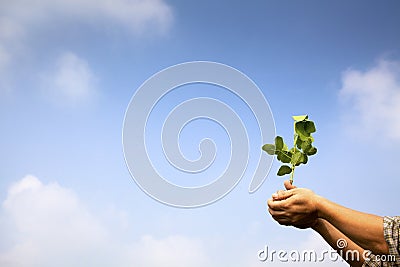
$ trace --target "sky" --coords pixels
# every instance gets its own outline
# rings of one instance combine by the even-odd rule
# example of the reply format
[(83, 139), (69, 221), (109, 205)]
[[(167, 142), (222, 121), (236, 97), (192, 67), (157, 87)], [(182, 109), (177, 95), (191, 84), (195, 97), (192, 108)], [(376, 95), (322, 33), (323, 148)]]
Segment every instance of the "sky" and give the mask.
[[(137, 267), (182, 266), (280, 266), (288, 263), (277, 261), (260, 262), (256, 254), (267, 245), (270, 250), (314, 249), (320, 251), (329, 248), (313, 231), (280, 226), (268, 215), (266, 201), (272, 193), (283, 187), (283, 178), (275, 176), (279, 164), (275, 161), (263, 185), (253, 194), (247, 193), (259, 150), (252, 148), (247, 169), (240, 183), (227, 195), (213, 204), (193, 209), (181, 209), (162, 204), (145, 194), (134, 181), (126, 166), (122, 146), (122, 129), (125, 112), (134, 93), (149, 77), (170, 66), (189, 61), (212, 61), (228, 65), (244, 73), (260, 88), (271, 109), (277, 134), (289, 139), (292, 135), (292, 115), (307, 114), (316, 123), (315, 144), (319, 151), (307, 164), (296, 169), (295, 185), (312, 189), (318, 194), (350, 208), (383, 216), (400, 214), (395, 200), (400, 184), (396, 169), (400, 144), (400, 22), (398, 1), (209, 1), (123, 0), (107, 1), (79, 0), (0, 1), (0, 204), (0, 266), (133, 266)], [(250, 144), (256, 145), (257, 130), (248, 109), (236, 98), (211, 86), (169, 95), (150, 119), (155, 130), (160, 129), (161, 122), (170, 109), (190, 97), (214, 97), (232, 106), (246, 123)], [(226, 132), (213, 122), (199, 120), (183, 130), (180, 143), (183, 152), (190, 160), (198, 157), (197, 145), (201, 138), (213, 136), (218, 147), (215, 172), (221, 171), (228, 160), (229, 143)], [(188, 185), (187, 179), (164, 162), (159, 144), (148, 142), (155, 164), (177, 184)], [(205, 174), (194, 185), (210, 182), (214, 176)], [(346, 264), (325, 260), (324, 265), (341, 266)], [(314, 266), (318, 263), (296, 262), (300, 266)], [(154, 140), (159, 141), (160, 134), (154, 133)]]

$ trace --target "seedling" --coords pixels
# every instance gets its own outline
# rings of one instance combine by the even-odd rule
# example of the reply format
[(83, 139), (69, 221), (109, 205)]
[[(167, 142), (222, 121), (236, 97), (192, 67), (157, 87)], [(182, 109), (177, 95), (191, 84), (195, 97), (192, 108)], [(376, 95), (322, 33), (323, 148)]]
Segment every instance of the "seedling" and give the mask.
[(302, 115), (300, 116), (293, 116), (294, 122), (294, 136), (293, 147), (289, 149), (288, 147), (284, 142), (282, 136), (276, 136), (275, 140), (275, 144), (266, 144), (261, 148), (265, 151), (270, 155), (276, 155), (278, 160), (284, 163), (278, 170), (277, 175), (280, 176), (290, 174), (290, 182), (292, 185), (294, 176), (295, 168), (300, 165), (308, 163), (308, 157), (317, 154), (317, 148), (313, 146), (314, 138), (312, 137), (312, 133), (316, 132), (316, 128), (314, 122), (308, 119), (308, 115)]

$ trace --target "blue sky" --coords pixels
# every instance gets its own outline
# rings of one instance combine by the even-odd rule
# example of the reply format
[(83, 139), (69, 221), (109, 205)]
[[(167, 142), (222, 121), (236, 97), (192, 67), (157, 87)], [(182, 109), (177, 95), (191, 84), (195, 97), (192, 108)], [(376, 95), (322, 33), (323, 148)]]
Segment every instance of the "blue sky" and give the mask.
[[(34, 1), (15, 0), (0, 3), (0, 119), (1, 125), (0, 154), (1, 163), (0, 174), (0, 266), (64, 266), (261, 266), (267, 264), (280, 267), (280, 262), (260, 263), (256, 253), (266, 245), (273, 249), (325, 249), (322, 241), (309, 230), (299, 230), (278, 226), (267, 213), (265, 202), (273, 192), (282, 187), (283, 180), (274, 176), (279, 165), (275, 162), (265, 183), (255, 194), (249, 195), (247, 191), (251, 178), (248, 173), (229, 195), (212, 205), (196, 209), (177, 209), (159, 203), (143, 193), (133, 181), (125, 165), (121, 141), (122, 126), (125, 110), (136, 89), (152, 75), (169, 66), (188, 61), (209, 60), (229, 65), (245, 73), (259, 86), (269, 103), (274, 117), (277, 133), (287, 138), (291, 137), (291, 115), (306, 113), (316, 122), (318, 130), (315, 137), (319, 153), (310, 160), (309, 166), (299, 168), (295, 182), (337, 202), (355, 209), (381, 215), (397, 215), (398, 209), (394, 197), (400, 184), (396, 170), (397, 152), (400, 148), (400, 32), (399, 1), (389, 1), (208, 1), (118, 0), (114, 1), (46, 0)], [(184, 152), (193, 157), (190, 136), (199, 137), (199, 128), (221, 139), (225, 136), (215, 125), (200, 122), (183, 136)], [(238, 106), (228, 95), (224, 97), (230, 104)]]

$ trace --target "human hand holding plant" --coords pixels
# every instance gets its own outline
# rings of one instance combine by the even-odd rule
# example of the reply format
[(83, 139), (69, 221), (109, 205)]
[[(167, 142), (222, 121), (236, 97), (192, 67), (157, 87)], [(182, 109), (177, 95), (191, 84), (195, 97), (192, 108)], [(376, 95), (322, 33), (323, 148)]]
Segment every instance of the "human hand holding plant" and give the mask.
[[(290, 150), (280, 136), (275, 137), (275, 144), (267, 144), (262, 147), (268, 154), (277, 156), (278, 160), (284, 163), (278, 170), (278, 177), (290, 173), (290, 180), (284, 182), (286, 190), (278, 190), (268, 201), (268, 210), (272, 217), (281, 225), (292, 226), (303, 229), (310, 227), (321, 235), (332, 248), (338, 250), (338, 241), (344, 239), (348, 245), (342, 250), (346, 255), (356, 253), (362, 255), (367, 252), (377, 255), (387, 255), (390, 251), (389, 244), (397, 244), (397, 234), (400, 223), (399, 217), (379, 216), (361, 212), (344, 207), (318, 195), (306, 188), (298, 188), (292, 184), (295, 168), (301, 164), (307, 164), (309, 156), (316, 154), (317, 150), (312, 144), (314, 140), (312, 135), (316, 130), (314, 123), (308, 119), (308, 116), (293, 116), (294, 121), (294, 137), (293, 146)], [(364, 266), (363, 262), (374, 258), (369, 257), (365, 259), (342, 257), (352, 266)], [(394, 255), (399, 255), (398, 248), (394, 247)], [(384, 232), (391, 233), (384, 236)]]
[[(359, 251), (360, 255), (366, 250), (370, 250), (374, 254), (389, 254), (389, 248), (383, 233), (385, 225), (383, 217), (350, 209), (335, 203), (321, 196), (306, 188), (298, 188), (292, 185), (289, 181), (284, 181), (285, 190), (280, 190), (273, 194), (268, 201), (268, 210), (271, 215), (279, 224), (303, 229), (310, 227), (316, 231), (335, 249), (337, 249), (336, 243), (338, 239), (346, 239), (348, 243), (346, 249)], [(362, 262), (356, 261), (358, 263), (348, 262), (353, 266), (361, 266)], [(390, 225), (386, 231), (393, 231)], [(394, 218), (386, 216), (390, 221)]]
[(284, 184), (287, 191), (280, 190), (276, 193), (272, 195), (272, 198), (268, 200), (268, 210), (272, 217), (279, 223), (283, 225), (291, 225), (301, 229), (312, 227), (317, 223), (318, 217), (318, 209), (317, 205), (319, 200), (319, 196), (309, 189), (303, 188), (298, 188), (292, 185), (288, 180)]

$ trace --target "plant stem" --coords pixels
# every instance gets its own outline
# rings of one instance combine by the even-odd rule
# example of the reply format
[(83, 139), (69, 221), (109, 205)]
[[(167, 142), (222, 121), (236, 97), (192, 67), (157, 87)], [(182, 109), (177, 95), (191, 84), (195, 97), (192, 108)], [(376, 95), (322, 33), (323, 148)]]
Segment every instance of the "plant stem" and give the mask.
[(293, 180), (294, 176), (295, 167), (296, 166), (292, 165), (292, 171), (290, 177), (290, 184), (293, 184)]
[[(295, 153), (296, 150), (296, 146), (298, 135), (296, 134), (295, 125), (296, 122), (294, 122), (294, 128), (293, 126), (294, 134), (294, 142), (293, 147)], [(292, 163), (291, 162), (292, 173), (291, 171), (290, 180), (290, 184), (293, 184), (294, 174), (295, 168), (296, 166)]]

